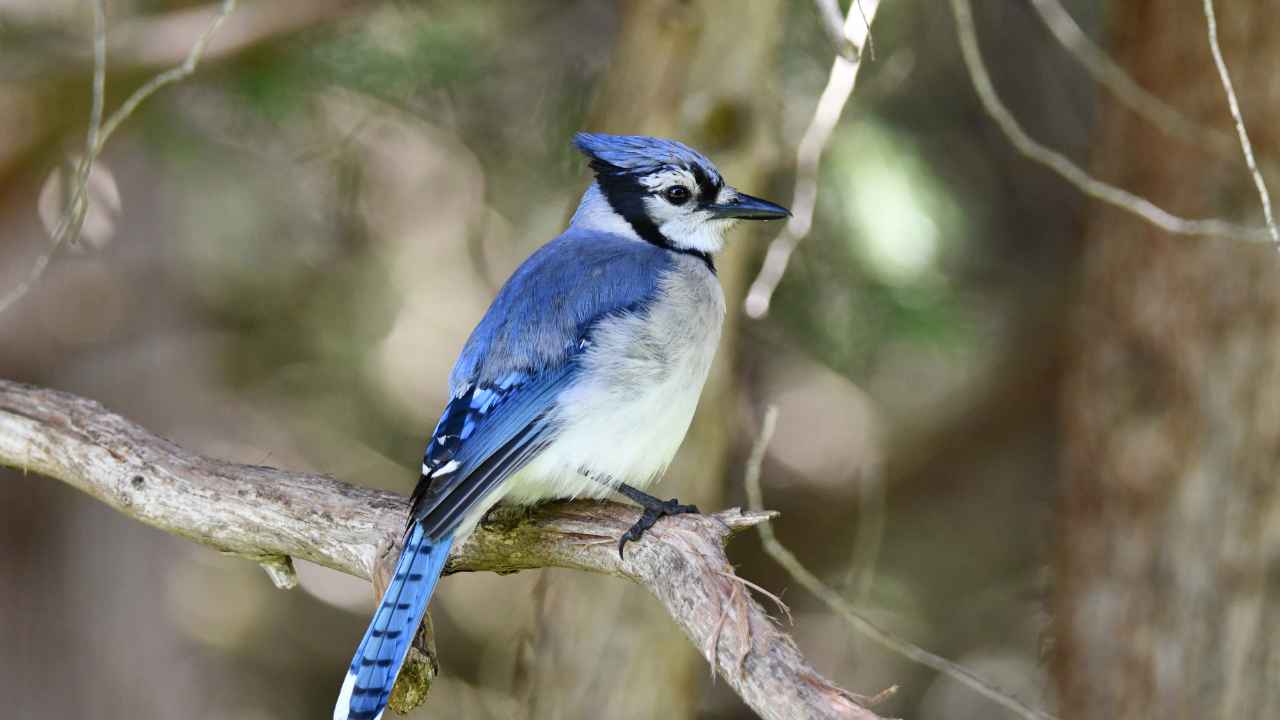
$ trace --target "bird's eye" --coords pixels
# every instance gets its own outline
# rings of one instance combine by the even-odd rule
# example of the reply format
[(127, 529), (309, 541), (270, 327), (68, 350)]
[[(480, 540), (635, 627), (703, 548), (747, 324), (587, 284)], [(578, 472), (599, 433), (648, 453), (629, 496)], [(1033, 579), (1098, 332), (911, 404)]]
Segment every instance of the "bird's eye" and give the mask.
[(680, 185), (675, 185), (666, 189), (664, 193), (666, 200), (674, 205), (682, 205), (690, 199), (691, 193), (689, 189)]

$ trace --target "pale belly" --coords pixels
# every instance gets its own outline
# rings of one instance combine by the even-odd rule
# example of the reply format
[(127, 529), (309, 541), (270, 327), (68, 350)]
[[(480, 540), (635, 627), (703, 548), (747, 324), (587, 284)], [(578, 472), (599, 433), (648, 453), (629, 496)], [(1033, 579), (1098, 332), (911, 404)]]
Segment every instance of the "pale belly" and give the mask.
[(557, 439), (518, 474), (503, 484), (507, 502), (528, 503), (553, 498), (608, 497), (612, 485), (623, 482), (643, 488), (659, 480), (687, 434), (720, 338), (725, 304), (715, 276), (697, 269), (669, 279), (665, 292), (680, 301), (655, 304), (646, 318), (624, 318), (595, 332), (585, 363), (584, 380), (565, 393), (559, 404), (561, 431)]
[(660, 478), (682, 443), (693, 417), (704, 374), (692, 388), (688, 384), (671, 382), (640, 390), (632, 397), (621, 403), (594, 389), (576, 394), (584, 396), (575, 414), (580, 416), (567, 422), (558, 439), (506, 484), (505, 500), (509, 502), (528, 503), (552, 498), (605, 497), (617, 483), (624, 482), (643, 489)]

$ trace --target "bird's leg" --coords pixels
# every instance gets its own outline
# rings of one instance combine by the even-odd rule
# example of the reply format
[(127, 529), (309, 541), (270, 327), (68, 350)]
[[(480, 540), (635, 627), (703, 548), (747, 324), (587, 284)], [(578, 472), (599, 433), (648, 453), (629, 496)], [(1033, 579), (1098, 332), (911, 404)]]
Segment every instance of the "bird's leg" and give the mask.
[(618, 547), (621, 558), (626, 542), (639, 540), (648, 529), (652, 528), (660, 517), (689, 513), (701, 513), (695, 505), (682, 505), (675, 499), (664, 501), (641, 491), (624, 483), (616, 485), (616, 491), (638, 504), (645, 510), (634, 525), (625, 533), (621, 536)]
[(589, 478), (622, 494), (643, 508), (643, 513), (636, 523), (621, 536), (618, 547), (621, 558), (626, 542), (639, 540), (648, 529), (652, 528), (661, 517), (689, 513), (700, 514), (700, 510), (694, 505), (681, 505), (677, 499), (663, 501), (625, 483), (619, 483), (608, 476), (592, 472), (584, 467), (579, 470)]

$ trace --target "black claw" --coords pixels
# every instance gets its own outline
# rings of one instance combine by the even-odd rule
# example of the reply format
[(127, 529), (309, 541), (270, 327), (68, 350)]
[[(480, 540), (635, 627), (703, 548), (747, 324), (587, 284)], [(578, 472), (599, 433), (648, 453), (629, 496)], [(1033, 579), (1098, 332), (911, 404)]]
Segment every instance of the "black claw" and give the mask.
[(662, 501), (623, 485), (629, 492), (623, 492), (630, 498), (640, 503), (644, 507), (644, 511), (633, 526), (621, 536), (618, 547), (620, 559), (623, 558), (623, 551), (627, 542), (640, 540), (645, 532), (654, 526), (659, 519), (665, 516), (691, 513), (700, 514), (699, 509), (694, 505), (681, 505), (677, 499)]

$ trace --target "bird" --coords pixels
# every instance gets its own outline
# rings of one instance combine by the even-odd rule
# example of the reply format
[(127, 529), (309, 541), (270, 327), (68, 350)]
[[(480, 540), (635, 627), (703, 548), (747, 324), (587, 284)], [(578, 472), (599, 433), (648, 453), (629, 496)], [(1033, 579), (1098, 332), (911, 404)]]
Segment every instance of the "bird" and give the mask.
[(674, 499), (663, 501), (642, 491), (661, 477), (686, 435), (720, 339), (726, 307), (714, 260), (730, 228), (740, 221), (788, 218), (787, 208), (732, 188), (706, 156), (679, 141), (646, 136), (577, 133), (573, 143), (585, 155), (594, 175), (565, 231), (530, 255), (506, 281), (463, 347), (449, 377), (449, 400), (428, 442), (414, 492), (401, 551), (391, 579), (349, 667), (334, 710), (334, 720), (378, 720), (453, 546), (463, 540), (496, 502), (531, 504), (553, 499), (623, 495), (644, 509), (635, 524), (618, 539), (619, 554), (664, 516), (699, 511)]

